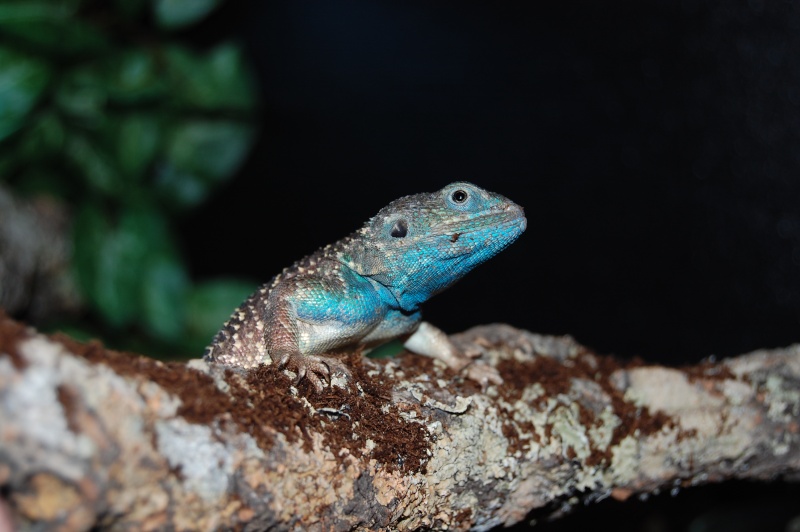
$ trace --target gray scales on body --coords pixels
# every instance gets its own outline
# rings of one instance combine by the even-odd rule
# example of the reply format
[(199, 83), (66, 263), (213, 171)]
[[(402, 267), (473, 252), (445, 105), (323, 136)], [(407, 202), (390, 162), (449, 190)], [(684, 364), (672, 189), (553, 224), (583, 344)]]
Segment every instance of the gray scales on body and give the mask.
[(455, 182), (436, 192), (411, 195), (395, 200), (381, 210), (356, 232), (302, 259), (283, 271), (245, 300), (217, 334), (205, 354), (206, 361), (247, 368), (269, 362), (297, 373), (297, 379), (307, 378), (317, 391), (321, 391), (333, 368), (341, 368), (340, 361), (328, 355), (344, 348), (357, 346), (372, 347), (397, 338), (404, 338), (404, 346), (412, 352), (436, 358), (484, 385), (503, 382), (495, 369), (472, 359), (480, 353), (464, 353), (438, 328), (421, 320), (420, 305), (514, 242), (527, 227), (522, 208), (504, 197), (465, 182)]

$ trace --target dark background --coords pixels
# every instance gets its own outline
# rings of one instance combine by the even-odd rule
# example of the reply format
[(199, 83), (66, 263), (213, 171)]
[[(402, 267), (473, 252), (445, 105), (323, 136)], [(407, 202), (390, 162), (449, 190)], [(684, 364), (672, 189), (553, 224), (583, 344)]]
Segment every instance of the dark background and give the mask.
[[(425, 318), (452, 333), (481, 323), (504, 322), (540, 333), (569, 335), (600, 352), (673, 364), (800, 342), (800, 4), (774, 1), (456, 2), (273, 0), (228, 2), (215, 19), (191, 31), (199, 46), (224, 32), (240, 36), (256, 66), (263, 99), (261, 138), (237, 179), (222, 188), (208, 207), (185, 221), (183, 233), (196, 276), (243, 275), (263, 282), (300, 257), (349, 233), (392, 199), (464, 179), (507, 196), (526, 208), (529, 228), (516, 244), (425, 306)], [(609, 519), (617, 530), (683, 530), (693, 521), (697, 530), (783, 530), (788, 516), (797, 515), (800, 492), (785, 485), (730, 484), (721, 488), (700, 488), (645, 505), (605, 503), (544, 530), (568, 530), (596, 519)], [(722, 527), (695, 524), (722, 506), (733, 519)]]

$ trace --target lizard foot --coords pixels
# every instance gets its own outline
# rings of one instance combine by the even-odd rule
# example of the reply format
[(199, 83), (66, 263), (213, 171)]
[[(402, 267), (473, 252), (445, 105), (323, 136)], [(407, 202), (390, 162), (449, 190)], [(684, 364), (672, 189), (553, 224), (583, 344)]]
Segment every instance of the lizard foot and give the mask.
[(332, 374), (341, 374), (348, 380), (350, 376), (350, 372), (340, 361), (334, 358), (311, 355), (292, 354), (281, 357), (278, 361), (278, 367), (288, 369), (296, 374), (296, 383), (306, 378), (318, 393), (324, 389), (326, 380), (330, 384)]

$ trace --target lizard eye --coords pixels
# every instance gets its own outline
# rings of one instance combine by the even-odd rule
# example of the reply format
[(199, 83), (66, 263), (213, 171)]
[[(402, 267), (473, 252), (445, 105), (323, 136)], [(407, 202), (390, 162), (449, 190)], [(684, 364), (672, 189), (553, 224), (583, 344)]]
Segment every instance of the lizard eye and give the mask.
[(457, 204), (462, 204), (467, 201), (469, 195), (465, 190), (459, 189), (452, 192), (451, 197), (452, 201)]
[(401, 219), (397, 220), (391, 230), (390, 235), (395, 238), (402, 238), (406, 236), (408, 231), (407, 221)]

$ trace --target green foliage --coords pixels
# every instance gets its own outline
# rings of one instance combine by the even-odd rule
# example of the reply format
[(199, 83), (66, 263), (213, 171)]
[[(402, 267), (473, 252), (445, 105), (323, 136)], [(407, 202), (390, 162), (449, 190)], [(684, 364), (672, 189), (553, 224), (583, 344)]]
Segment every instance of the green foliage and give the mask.
[(191, 352), (197, 352), (208, 344), (207, 330), (216, 332), (230, 315), (232, 310), (242, 303), (248, 295), (255, 291), (253, 284), (238, 280), (223, 280), (218, 279), (198, 285), (189, 293), (186, 315), (186, 329), (188, 337), (193, 344), (188, 345), (193, 348)]
[(155, 13), (158, 23), (165, 28), (176, 28), (192, 24), (204, 17), (219, 3), (219, 0), (155, 0)]
[(251, 77), (239, 47), (225, 41), (207, 50), (195, 51), (171, 32), (208, 18), (220, 0), (115, 0), (107, 3), (84, 0), (19, 0), (0, 3), (0, 178), (21, 194), (45, 192), (59, 196), (73, 206), (74, 270), (77, 284), (96, 321), (87, 327), (126, 346), (134, 345), (119, 338), (143, 334), (165, 350), (197, 355), (232, 310), (254, 288), (251, 284), (231, 281), (192, 282), (172, 234), (174, 218), (199, 205), (239, 168), (253, 141), (256, 98)]
[(31, 111), (46, 89), (51, 76), (51, 70), (47, 64), (33, 57), (17, 53), (11, 50), (0, 48), (0, 113), (0, 140), (4, 139), (21, 128), (26, 117)]

